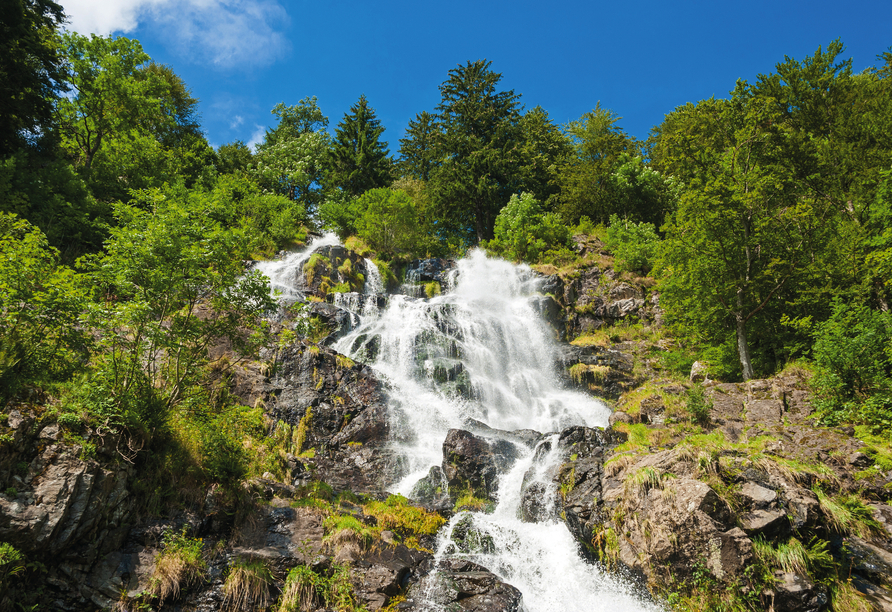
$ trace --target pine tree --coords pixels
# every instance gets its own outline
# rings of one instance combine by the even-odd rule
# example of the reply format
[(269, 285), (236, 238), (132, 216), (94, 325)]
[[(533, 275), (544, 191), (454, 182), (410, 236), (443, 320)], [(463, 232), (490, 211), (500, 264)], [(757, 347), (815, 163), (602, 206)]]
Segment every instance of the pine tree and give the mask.
[(452, 230), (473, 243), (492, 238), (495, 218), (521, 186), (523, 162), (520, 147), (523, 134), (519, 123), (521, 116), (520, 95), (510, 91), (498, 91), (501, 74), (491, 71), (489, 61), (479, 60), (450, 70), (448, 79), (440, 85), (442, 99), (437, 108), (442, 135), (437, 148), (442, 163), (432, 172), (431, 181), (436, 205)]
[(384, 128), (363, 94), (338, 125), (332, 149), (329, 158), (329, 168), (328, 179), (333, 186), (339, 187), (349, 194), (356, 196), (370, 189), (388, 186), (391, 182), (391, 162), (388, 156), (387, 143), (379, 140)]
[(435, 116), (426, 111), (417, 114), (415, 120), (410, 120), (406, 132), (406, 137), (400, 140), (400, 165), (404, 175), (428, 182), (432, 168), (436, 165), (436, 142), (439, 130)]

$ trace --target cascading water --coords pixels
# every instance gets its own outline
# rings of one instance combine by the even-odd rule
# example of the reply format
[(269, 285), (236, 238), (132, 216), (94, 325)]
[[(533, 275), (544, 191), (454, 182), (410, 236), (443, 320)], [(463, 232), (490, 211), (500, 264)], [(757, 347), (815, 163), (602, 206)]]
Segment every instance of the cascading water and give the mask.
[(270, 279), (271, 291), (283, 297), (290, 298), (304, 298), (303, 294), (295, 286), (298, 275), (302, 275), (302, 269), (304, 265), (310, 258), (313, 252), (320, 247), (338, 245), (339, 241), (337, 235), (331, 231), (311, 240), (305, 249), (290, 253), (281, 259), (257, 262), (255, 269)]
[[(364, 312), (360, 323), (333, 348), (373, 367), (391, 383), (390, 416), (395, 448), (405, 461), (403, 475), (394, 488), (407, 496), (431, 466), (442, 464), (442, 444), (450, 428), (489, 428), (506, 431), (530, 429), (540, 432), (558, 432), (571, 425), (605, 426), (610, 412), (605, 405), (581, 393), (563, 388), (554, 371), (556, 347), (550, 330), (530, 303), (538, 282), (528, 267), (487, 258), (482, 252), (476, 251), (460, 262), (448, 293), (428, 300), (401, 295), (391, 296), (386, 309)], [(519, 518), (522, 480), (533, 465), (534, 453), (518, 444), (519, 460), (498, 480), (499, 500), (493, 514), (470, 513), (476, 529), (492, 538), (494, 550), (476, 554), (456, 553), (449, 536), (455, 524), (469, 514), (462, 511), (441, 531), (437, 561), (450, 554), (469, 557), (522, 591), (528, 612), (610, 610), (614, 612), (660, 609), (633, 596), (624, 585), (582, 560), (568, 528), (556, 520), (539, 523), (522, 523)], [(551, 449), (526, 477), (540, 480), (548, 492), (545, 498), (554, 498), (554, 484), (545, 475), (560, 460), (553, 437)]]

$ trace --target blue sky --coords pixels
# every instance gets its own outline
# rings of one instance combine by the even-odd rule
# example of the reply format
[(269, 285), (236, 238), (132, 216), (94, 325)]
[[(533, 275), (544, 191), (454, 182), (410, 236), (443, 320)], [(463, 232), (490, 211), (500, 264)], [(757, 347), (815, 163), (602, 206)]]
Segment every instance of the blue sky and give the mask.
[(619, 126), (641, 139), (676, 106), (713, 96), (724, 97), (738, 78), (753, 80), (760, 73), (770, 72), (786, 55), (800, 60), (839, 37), (857, 72), (876, 63), (876, 56), (892, 46), (892, 2), (885, 0), (840, 2), (789, 0), (737, 2), (693, 1), (584, 2), (555, 0), (550, 2), (464, 0), (422, 2), (333, 0), (318, 2), (271, 0), (61, 0), (76, 32), (122, 35), (138, 39), (154, 60), (172, 66), (200, 101), (202, 124), (212, 145), (258, 139), (275, 118), (269, 112), (278, 101), (290, 104), (314, 94), (333, 128), (362, 93), (366, 95), (384, 125), (391, 152), (396, 153), (408, 121), (423, 110), (432, 111), (440, 99), (438, 88), (450, 69), (471, 60), (489, 59), (506, 89), (515, 89), (528, 109), (540, 104), (557, 124), (575, 120), (598, 103), (622, 116)]

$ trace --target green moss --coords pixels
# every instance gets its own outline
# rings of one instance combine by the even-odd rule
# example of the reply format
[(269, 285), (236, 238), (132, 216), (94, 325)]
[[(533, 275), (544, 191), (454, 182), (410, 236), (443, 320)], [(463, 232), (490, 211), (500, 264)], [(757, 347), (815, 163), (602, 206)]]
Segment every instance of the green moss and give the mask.
[(495, 509), (495, 504), (488, 500), (474, 496), (474, 491), (466, 490), (460, 491), (455, 503), (454, 509), (455, 513), (463, 510), (478, 511), (482, 511), (490, 514)]
[(294, 444), (297, 455), (303, 451), (303, 447), (306, 442), (307, 435), (310, 430), (313, 416), (312, 411), (312, 407), (308, 406), (304, 416), (300, 419), (297, 430), (296, 439)]
[(424, 285), (424, 290), (425, 294), (428, 298), (432, 298), (441, 294), (441, 284), (437, 281), (432, 281)]
[(314, 253), (304, 265), (303, 270), (308, 285), (312, 285), (316, 279), (318, 277), (330, 272), (330, 263), (326, 257), (318, 253)]
[(382, 502), (374, 501), (363, 506), (364, 512), (368, 515), (376, 517), (378, 526), (382, 529), (388, 529), (402, 536), (421, 535), (434, 535), (446, 521), (443, 517), (436, 513), (411, 505), (406, 498), (400, 495), (392, 495)]

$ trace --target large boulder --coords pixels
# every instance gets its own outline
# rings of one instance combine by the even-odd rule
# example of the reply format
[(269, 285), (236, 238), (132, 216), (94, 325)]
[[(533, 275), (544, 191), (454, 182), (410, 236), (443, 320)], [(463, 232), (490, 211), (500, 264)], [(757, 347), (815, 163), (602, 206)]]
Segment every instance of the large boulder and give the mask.
[(516, 612), (523, 609), (522, 595), (518, 589), (503, 582), (485, 568), (470, 561), (458, 559), (448, 559), (411, 594), (411, 598), (404, 609), (411, 610), (447, 610), (451, 612)]
[(467, 431), (456, 429), (450, 429), (443, 444), (443, 460), (442, 469), (448, 483), (451, 497), (455, 499), (463, 492), (468, 492), (481, 499), (492, 500), (496, 492), (498, 472), (497, 459), (492, 447), (488, 441)]

